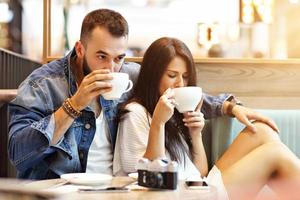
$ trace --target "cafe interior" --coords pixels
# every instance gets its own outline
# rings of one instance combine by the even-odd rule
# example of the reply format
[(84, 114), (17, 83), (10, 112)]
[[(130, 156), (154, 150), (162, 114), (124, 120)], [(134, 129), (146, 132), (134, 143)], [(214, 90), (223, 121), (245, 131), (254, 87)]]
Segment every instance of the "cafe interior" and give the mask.
[[(81, 22), (88, 12), (100, 8), (106, 8), (114, 10), (122, 14), (129, 24), (128, 47), (126, 53), (125, 61), (141, 64), (146, 50), (153, 41), (164, 36), (177, 38), (184, 42), (191, 51), (195, 63), (197, 79), (197, 86), (201, 87), (203, 92), (212, 95), (227, 93), (233, 94), (243, 105), (256, 111), (273, 120), (280, 130), (279, 136), (281, 141), (300, 159), (300, 101), (300, 26), (297, 20), (300, 16), (300, 0), (155, 0), (0, 0), (0, 199), (148, 199), (217, 199), (212, 188), (208, 190), (199, 189), (189, 190), (183, 185), (182, 181), (178, 181), (178, 186), (176, 190), (144, 189), (140, 187), (132, 187), (130, 191), (122, 191), (129, 183), (136, 182), (137, 177), (112, 177), (109, 187), (122, 189), (114, 191), (94, 190), (88, 191), (78, 189), (77, 184), (63, 178), (50, 180), (25, 180), (17, 178), (16, 170), (10, 161), (8, 153), (9, 139), (9, 104), (18, 95), (18, 88), (28, 75), (44, 64), (50, 63), (67, 55), (73, 48), (80, 35)], [(206, 120), (204, 128), (205, 135), (203, 139), (209, 167), (212, 167), (245, 126), (235, 118), (224, 116)], [(256, 199), (279, 199), (274, 191), (266, 185), (260, 192)], [(287, 197), (282, 199), (298, 199), (300, 193), (286, 192)], [(239, 192), (239, 199), (247, 199), (247, 193)], [(294, 184), (290, 188), (300, 185)], [(91, 180), (96, 180), (96, 175)]]

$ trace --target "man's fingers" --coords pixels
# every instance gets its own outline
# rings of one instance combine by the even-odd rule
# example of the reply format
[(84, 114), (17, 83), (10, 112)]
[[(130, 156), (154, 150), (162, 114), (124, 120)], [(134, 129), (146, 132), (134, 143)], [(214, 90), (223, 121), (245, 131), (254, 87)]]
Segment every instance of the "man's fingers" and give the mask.
[(267, 120), (267, 122), (266, 122), (272, 129), (278, 133), (280, 132), (279, 129), (276, 124), (273, 120)]
[(111, 83), (107, 82), (99, 81), (95, 81), (97, 82), (94, 82), (85, 87), (86, 92), (90, 92), (96, 90), (107, 89), (111, 89), (112, 87)]
[(93, 97), (92, 98), (96, 97), (107, 92), (111, 91), (111, 88), (100, 88), (102, 89), (99, 89), (92, 91), (91, 92), (89, 95)]
[(263, 122), (268, 125), (272, 128), (272, 129), (278, 133), (279, 133), (279, 130), (275, 122), (272, 120), (266, 117), (262, 116), (259, 117), (261, 118), (257, 120)]
[(108, 81), (113, 79), (112, 75), (109, 73), (105, 74), (96, 74), (87, 78), (85, 78), (84, 83), (86, 85), (88, 85), (94, 82), (98, 82), (100, 81), (104, 82), (108, 82)]
[(279, 133), (279, 129), (274, 121), (269, 119), (265, 119), (263, 120), (257, 120), (255, 121), (259, 121), (266, 124), (272, 128), (275, 132)]
[(256, 121), (259, 121), (264, 123), (271, 127), (272, 129), (278, 133), (279, 133), (279, 130), (275, 122), (272, 120), (260, 114), (256, 113), (255, 115), (250, 116), (251, 118), (252, 119)]
[(239, 121), (245, 125), (247, 126), (245, 127), (247, 127), (254, 133), (258, 132), (257, 131), (257, 130), (254, 124), (251, 123), (246, 116), (239, 116), (241, 117), (237, 118)]
[(85, 77), (85, 78), (89, 78), (97, 74), (107, 74), (111, 73), (110, 70), (106, 69), (98, 69), (100, 70), (95, 70), (90, 73), (86, 76)]

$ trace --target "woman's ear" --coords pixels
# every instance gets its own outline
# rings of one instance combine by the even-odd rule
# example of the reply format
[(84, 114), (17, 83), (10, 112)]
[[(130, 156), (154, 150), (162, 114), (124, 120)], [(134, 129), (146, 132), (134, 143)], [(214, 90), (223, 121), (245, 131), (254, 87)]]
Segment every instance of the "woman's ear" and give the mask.
[(81, 59), (84, 57), (85, 53), (85, 49), (81, 41), (77, 41), (75, 44), (75, 49), (77, 57)]

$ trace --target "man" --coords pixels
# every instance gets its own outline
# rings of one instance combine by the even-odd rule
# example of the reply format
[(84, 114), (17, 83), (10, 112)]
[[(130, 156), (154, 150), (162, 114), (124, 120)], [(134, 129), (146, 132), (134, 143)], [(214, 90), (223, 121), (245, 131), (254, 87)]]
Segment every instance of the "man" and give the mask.
[[(117, 105), (127, 99), (128, 95), (123, 95), (120, 100), (115, 101), (103, 99), (102, 94), (111, 90), (112, 86), (108, 81), (112, 79), (111, 72), (127, 72), (134, 83), (138, 75), (139, 67), (136, 63), (124, 63), (125, 52), (127, 47), (128, 33), (128, 25), (125, 19), (117, 12), (106, 9), (99, 9), (89, 13), (83, 20), (80, 38), (76, 43), (74, 48), (70, 54), (63, 58), (44, 65), (35, 71), (20, 85), (16, 99), (11, 102), (9, 109), (10, 114), (9, 135), (9, 156), (18, 173), (18, 178), (41, 179), (57, 178), (62, 174), (76, 172), (93, 172), (112, 173), (112, 161), (117, 129)], [(229, 114), (239, 116), (243, 123), (252, 126), (247, 117), (250, 111), (240, 106), (235, 106), (227, 100), (233, 97), (224, 94), (217, 97), (205, 95), (204, 102), (209, 105), (211, 116), (205, 116), (209, 118)], [(258, 115), (254, 118), (265, 120)]]

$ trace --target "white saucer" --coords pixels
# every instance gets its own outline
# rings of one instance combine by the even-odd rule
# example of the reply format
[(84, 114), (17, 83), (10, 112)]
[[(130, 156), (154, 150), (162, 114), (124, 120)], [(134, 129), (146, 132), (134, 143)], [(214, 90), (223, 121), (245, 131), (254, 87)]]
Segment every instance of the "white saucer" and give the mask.
[(63, 179), (67, 180), (69, 183), (81, 185), (99, 185), (110, 184), (111, 180), (112, 180), (112, 176), (107, 174), (95, 173), (71, 173), (67, 174), (64, 174), (60, 176)]
[(129, 173), (128, 176), (135, 179), (138, 179), (138, 173), (137, 172), (135, 173)]

